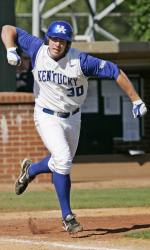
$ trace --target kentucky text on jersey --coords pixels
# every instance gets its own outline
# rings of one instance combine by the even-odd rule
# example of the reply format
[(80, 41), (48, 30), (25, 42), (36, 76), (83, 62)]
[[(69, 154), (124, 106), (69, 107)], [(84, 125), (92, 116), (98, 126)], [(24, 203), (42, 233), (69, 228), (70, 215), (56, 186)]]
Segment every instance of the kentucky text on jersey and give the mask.
[(42, 71), (38, 71), (38, 78), (39, 82), (44, 82), (49, 81), (59, 84), (61, 84), (69, 86), (77, 86), (77, 82), (78, 78), (70, 78), (64, 75), (59, 73), (55, 73), (55, 72), (50, 70), (46, 71), (47, 70), (40, 70)]

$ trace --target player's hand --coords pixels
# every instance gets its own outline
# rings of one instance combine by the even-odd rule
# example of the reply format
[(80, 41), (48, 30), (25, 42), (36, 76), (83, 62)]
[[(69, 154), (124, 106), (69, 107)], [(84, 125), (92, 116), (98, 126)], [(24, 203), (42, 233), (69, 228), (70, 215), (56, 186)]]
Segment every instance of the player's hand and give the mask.
[(10, 47), (12, 48), (8, 48), (7, 51), (7, 59), (9, 64), (16, 66), (16, 65), (19, 66), (21, 62), (20, 56), (18, 55), (16, 51), (16, 47)]
[(144, 116), (147, 111), (147, 109), (145, 104), (140, 98), (140, 100), (133, 102), (133, 110), (132, 110), (134, 118)]

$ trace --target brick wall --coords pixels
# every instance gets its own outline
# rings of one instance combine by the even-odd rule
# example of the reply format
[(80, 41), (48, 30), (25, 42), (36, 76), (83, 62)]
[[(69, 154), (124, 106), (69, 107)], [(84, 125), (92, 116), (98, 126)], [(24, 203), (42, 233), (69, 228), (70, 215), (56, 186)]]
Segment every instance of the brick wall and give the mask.
[[(0, 93), (0, 120), (1, 124), (0, 129), (0, 183), (14, 183), (20, 173), (20, 165), (23, 159), (27, 157), (35, 162), (37, 162), (41, 160), (49, 154), (48, 150), (45, 147), (35, 127), (33, 117), (34, 101), (34, 97), (32, 93)], [(38, 176), (34, 181), (38, 183), (43, 182), (49, 182), (53, 179), (51, 174), (43, 174)]]

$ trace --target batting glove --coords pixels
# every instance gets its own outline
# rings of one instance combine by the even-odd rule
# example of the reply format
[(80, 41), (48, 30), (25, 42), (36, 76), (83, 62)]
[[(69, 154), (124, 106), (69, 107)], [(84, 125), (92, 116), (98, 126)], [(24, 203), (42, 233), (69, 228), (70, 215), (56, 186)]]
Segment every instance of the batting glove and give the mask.
[(7, 51), (7, 59), (9, 64), (16, 66), (16, 65), (19, 66), (21, 62), (20, 56), (18, 55), (16, 51), (16, 47), (10, 47), (12, 48), (8, 48)]
[(145, 104), (141, 99), (137, 101), (134, 101), (133, 104), (133, 110), (132, 110), (134, 118), (143, 116), (147, 111), (147, 109)]

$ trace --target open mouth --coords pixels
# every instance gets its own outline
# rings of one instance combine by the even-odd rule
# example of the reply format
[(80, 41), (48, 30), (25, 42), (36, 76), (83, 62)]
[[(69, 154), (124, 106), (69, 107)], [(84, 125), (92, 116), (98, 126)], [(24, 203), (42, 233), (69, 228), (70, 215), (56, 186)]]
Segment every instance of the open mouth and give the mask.
[(59, 53), (59, 50), (54, 48), (53, 51), (57, 53)]

